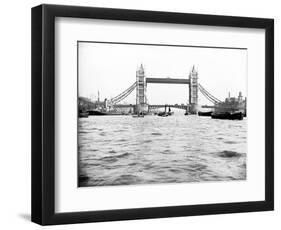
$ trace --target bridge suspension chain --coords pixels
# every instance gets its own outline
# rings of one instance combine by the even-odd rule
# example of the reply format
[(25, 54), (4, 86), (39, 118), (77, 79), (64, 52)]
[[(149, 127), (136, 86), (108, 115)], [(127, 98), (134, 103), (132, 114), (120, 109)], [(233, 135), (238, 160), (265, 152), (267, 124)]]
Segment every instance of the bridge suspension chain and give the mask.
[(204, 96), (210, 101), (213, 103), (219, 102), (211, 96), (208, 92), (201, 87), (199, 87), (200, 92), (204, 95), (202, 96)]
[(136, 87), (136, 82), (127, 89), (115, 97), (109, 100), (109, 104), (115, 104), (126, 98)]
[(205, 92), (200, 90), (200, 91), (202, 94), (203, 95), (208, 99), (211, 103), (216, 104), (217, 102), (209, 97)]
[(221, 101), (212, 95), (206, 90), (201, 86), (200, 85), (199, 89), (202, 94), (211, 102), (215, 104), (221, 102)]
[(219, 100), (219, 99), (212, 95), (205, 89), (204, 88), (201, 84), (197, 85), (199, 86), (199, 89), (202, 94), (210, 101), (215, 104), (218, 103), (222, 102)]

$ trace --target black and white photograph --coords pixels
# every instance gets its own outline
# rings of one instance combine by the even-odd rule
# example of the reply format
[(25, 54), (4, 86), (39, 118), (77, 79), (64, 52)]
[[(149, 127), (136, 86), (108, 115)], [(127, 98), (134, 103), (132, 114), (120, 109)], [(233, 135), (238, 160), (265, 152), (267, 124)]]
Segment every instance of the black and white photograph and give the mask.
[(163, 44), (148, 44), (93, 41), (77, 41), (78, 119), (78, 187), (172, 183), (196, 183), (223, 181), (238, 181), (247, 179), (247, 49), (242, 47), (218, 47)]
[[(239, 224), (247, 222), (250, 229), (254, 219), (264, 211), (274, 211), (274, 19), (253, 14), (236, 16), (238, 12), (231, 14), (211, 15), (193, 11), (166, 11), (157, 5), (155, 9), (114, 8), (41, 4), (32, 8), (31, 39), (31, 171), (31, 221), (41, 225), (74, 224), (94, 222), (136, 220), (158, 218), (169, 218), (191, 216), (212, 215), (215, 219), (217, 214), (259, 212), (259, 214), (246, 215), (239, 221), (234, 221), (233, 229), (241, 228)], [(225, 228), (232, 221), (226, 220), (219, 224)], [(264, 226), (268, 225), (271, 221), (264, 221)], [(164, 228), (169, 223), (165, 220)], [(17, 91), (12, 87), (11, 92)]]

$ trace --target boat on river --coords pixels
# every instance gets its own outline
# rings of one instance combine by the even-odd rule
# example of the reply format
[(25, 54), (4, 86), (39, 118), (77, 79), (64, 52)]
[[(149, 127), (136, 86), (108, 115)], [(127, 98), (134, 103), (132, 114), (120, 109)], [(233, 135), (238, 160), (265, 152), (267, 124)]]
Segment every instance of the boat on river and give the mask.
[(212, 111), (204, 112), (199, 111), (198, 114), (198, 116), (210, 116), (214, 113)]
[(99, 116), (114, 115), (125, 115), (124, 113), (120, 113), (112, 111), (106, 111), (108, 112), (97, 110), (90, 110), (86, 112), (90, 113), (89, 114), (89, 115), (94, 116)]
[(166, 117), (170, 115), (166, 112), (160, 112), (156, 115), (163, 117)]
[(243, 113), (241, 112), (226, 112), (222, 113), (215, 113), (211, 115), (211, 118), (214, 119), (221, 119), (236, 120), (243, 120)]
[(79, 111), (79, 118), (87, 118), (89, 115), (89, 113), (85, 111)]
[(107, 115), (107, 114), (108, 113), (97, 110), (90, 110), (88, 111), (89, 115), (96, 115), (100, 116)]
[(170, 107), (169, 106), (168, 111), (167, 113), (167, 109), (165, 105), (165, 110), (166, 111), (157, 113), (157, 115), (163, 117), (171, 116), (174, 114), (173, 110), (172, 112)]

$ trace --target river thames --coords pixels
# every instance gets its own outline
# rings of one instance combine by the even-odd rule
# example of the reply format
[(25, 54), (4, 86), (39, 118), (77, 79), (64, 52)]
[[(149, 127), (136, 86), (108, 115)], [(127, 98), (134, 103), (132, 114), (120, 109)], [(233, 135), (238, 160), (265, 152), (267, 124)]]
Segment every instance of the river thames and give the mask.
[(196, 182), (246, 180), (247, 130), (247, 119), (241, 120), (221, 120), (193, 115), (185, 116), (180, 112), (171, 117), (147, 116), (143, 118), (134, 118), (130, 116), (90, 116), (86, 118), (79, 118), (78, 123), (78, 176), (79, 186), (100, 186), (167, 183), (179, 183)]

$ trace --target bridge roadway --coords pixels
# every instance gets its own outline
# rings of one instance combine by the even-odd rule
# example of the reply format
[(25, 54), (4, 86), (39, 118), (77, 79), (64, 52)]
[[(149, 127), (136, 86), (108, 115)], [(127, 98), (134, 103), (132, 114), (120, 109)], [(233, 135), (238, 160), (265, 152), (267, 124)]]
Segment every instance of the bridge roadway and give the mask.
[[(185, 105), (173, 104), (159, 104), (157, 105), (148, 105), (150, 109), (164, 108), (166, 106), (167, 108), (171, 107), (169, 108), (175, 108), (187, 110), (186, 109), (191, 106), (189, 104)], [(117, 104), (113, 106), (116, 108), (132, 108), (136, 105), (134, 104)]]
[(164, 108), (166, 106), (168, 108), (170, 107), (171, 108), (184, 109), (185, 110), (191, 106), (189, 105), (178, 105), (174, 104), (176, 105), (172, 105), (166, 104), (168, 105), (149, 105), (149, 108), (154, 109), (160, 108)]
[(146, 78), (146, 83), (157, 83), (172, 84), (189, 84), (190, 82), (190, 80), (189, 79), (185, 79), (169, 78)]

